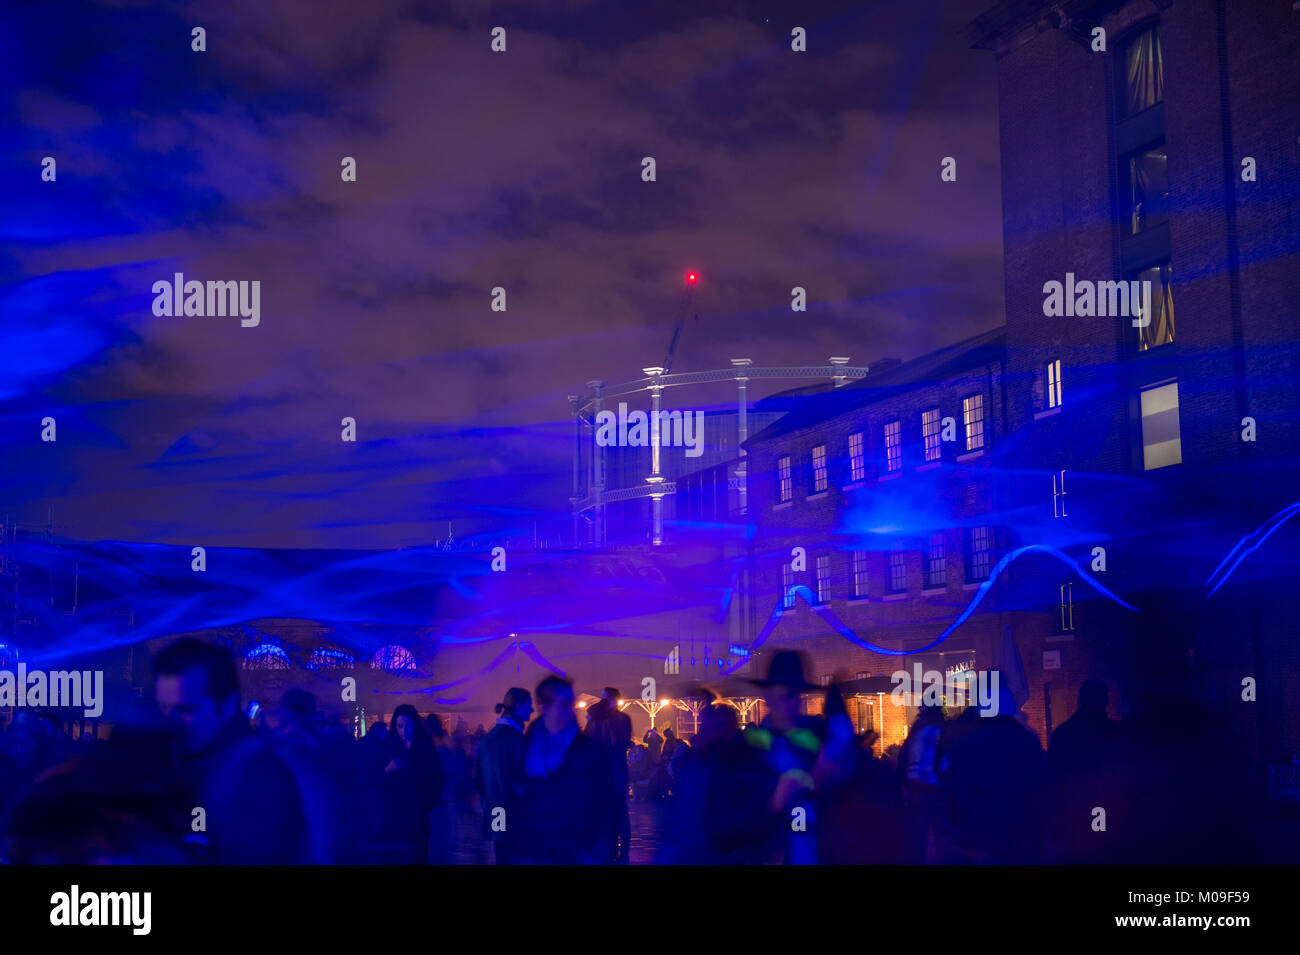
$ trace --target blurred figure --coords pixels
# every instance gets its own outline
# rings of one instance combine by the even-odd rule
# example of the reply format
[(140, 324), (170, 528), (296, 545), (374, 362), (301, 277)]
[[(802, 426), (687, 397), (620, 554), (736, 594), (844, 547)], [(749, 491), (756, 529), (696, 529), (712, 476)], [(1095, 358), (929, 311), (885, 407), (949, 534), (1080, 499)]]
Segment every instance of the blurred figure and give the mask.
[(283, 749), (293, 751), (306, 758), (314, 758), (320, 749), (316, 735), (319, 719), (315, 694), (299, 689), (289, 689), (282, 696), (279, 707), (278, 720), (275, 733)]
[(942, 779), (952, 830), (953, 857), (940, 861), (986, 863), (1033, 864), (1040, 860), (1042, 837), (1044, 755), (1038, 737), (1017, 720), (1018, 708), (1008, 687), (1001, 685), (996, 709), (982, 710), (972, 729), (952, 747)]
[(196, 860), (185, 844), (191, 820), (192, 798), (185, 790), (179, 750), (175, 735), (143, 720), (122, 720), (120, 711), (111, 739), (79, 753), (67, 762), (44, 771), (9, 812), (0, 858), (17, 865), (183, 865)]
[(629, 750), (632, 745), (632, 725), (630, 717), (619, 709), (618, 705), (621, 695), (615, 687), (605, 687), (601, 699), (588, 710), (588, 721), (585, 734), (603, 746), (608, 760), (613, 787), (611, 795), (612, 805), (612, 830), (609, 837), (613, 862), (627, 863), (630, 840), (630, 821), (628, 809), (629, 767)]
[(652, 725), (643, 736), (643, 742), (646, 744), (650, 761), (653, 765), (657, 765), (661, 756), (663, 745), (663, 738)]
[(814, 770), (817, 793), (818, 844), (817, 857), (819, 863), (837, 865), (894, 864), (906, 861), (907, 821), (902, 794), (892, 767), (875, 758), (871, 749), (873, 733), (858, 737), (839, 690), (832, 686), (828, 692), (826, 706), (827, 738)]
[(1091, 826), (1093, 807), (1115, 805), (1113, 773), (1119, 757), (1120, 728), (1107, 714), (1109, 688), (1104, 680), (1088, 679), (1080, 686), (1077, 711), (1051, 735), (1047, 758), (1051, 799), (1051, 835), (1063, 862), (1074, 864), (1104, 861), (1110, 842), (1097, 837)]
[[(1253, 863), (1259, 852), (1247, 784), (1251, 777), (1250, 760), (1233, 739), (1221, 716), (1209, 709), (1198, 696), (1199, 689), (1173, 684), (1142, 688), (1137, 712), (1121, 723), (1118, 762), (1112, 777), (1115, 796), (1103, 806), (1107, 814), (1107, 832), (1089, 834), (1107, 839), (1106, 861), (1124, 865), (1217, 865)], [(1273, 849), (1279, 859), (1294, 861), (1287, 848)]]
[[(783, 831), (788, 833), (785, 842), (784, 861), (789, 864), (813, 864), (816, 860), (816, 822), (813, 802), (814, 784), (813, 772), (827, 732), (822, 718), (802, 714), (802, 694), (821, 689), (805, 680), (802, 656), (794, 651), (779, 651), (772, 656), (767, 679), (753, 682), (764, 689), (769, 712), (760, 726), (747, 729), (745, 738), (764, 752), (777, 779), (769, 801), (771, 811), (781, 818)], [(797, 829), (794, 822), (800, 819), (803, 827)]]
[(663, 742), (660, 757), (663, 760), (670, 760), (678, 743), (678, 740), (674, 731), (670, 726), (664, 729), (663, 738)]
[(412, 705), (404, 704), (395, 709), (392, 720), (393, 728), (387, 740), (382, 780), (383, 810), (381, 837), (386, 842), (401, 845), (407, 861), (422, 864), (427, 863), (431, 812), (442, 796), (444, 787), (443, 769), (425, 724)]
[(226, 864), (300, 864), (312, 861), (306, 814), (293, 772), (264, 741), (255, 736), (241, 710), (236, 667), (228, 649), (183, 637), (160, 652), (154, 661), (156, 702), (162, 714), (177, 730), (185, 752), (184, 771), (192, 806), (204, 808), (211, 861)]
[(908, 819), (908, 857), (912, 864), (934, 863), (939, 835), (938, 826), (942, 803), (938, 764), (938, 752), (946, 721), (942, 708), (936, 705), (921, 706), (901, 748), (900, 759)]
[(425, 721), (442, 769), (444, 783), (443, 794), (433, 808), (430, 821), (430, 841), (428, 857), (431, 864), (449, 864), (451, 859), (451, 849), (455, 825), (453, 804), (457, 793), (463, 786), (467, 770), (441, 718), (431, 712)]
[(716, 864), (747, 865), (765, 864), (779, 857), (782, 820), (772, 814), (767, 800), (775, 785), (775, 775), (761, 751), (748, 744), (740, 730), (736, 708), (714, 701), (699, 712), (699, 729), (693, 746), (678, 758), (677, 795), (669, 814), (665, 860), (671, 864), (702, 865)]
[(513, 864), (517, 828), (522, 822), (521, 804), (524, 794), (524, 729), (533, 711), (532, 697), (527, 690), (515, 687), (508, 690), (502, 702), (494, 707), (499, 716), (492, 730), (487, 733), (479, 747), (478, 758), (480, 777), (484, 834), (493, 844), (497, 865)]
[(643, 801), (647, 798), (649, 782), (652, 769), (648, 748), (644, 743), (634, 740), (628, 754), (628, 764), (629, 784), (632, 798)]
[(591, 864), (607, 859), (608, 849), (602, 846), (611, 832), (611, 801), (609, 797), (613, 782), (607, 758), (602, 746), (579, 732), (574, 705), (574, 690), (568, 682), (552, 675), (540, 683), (535, 694), (542, 711), (525, 733), (525, 798), (518, 860), (530, 864)]

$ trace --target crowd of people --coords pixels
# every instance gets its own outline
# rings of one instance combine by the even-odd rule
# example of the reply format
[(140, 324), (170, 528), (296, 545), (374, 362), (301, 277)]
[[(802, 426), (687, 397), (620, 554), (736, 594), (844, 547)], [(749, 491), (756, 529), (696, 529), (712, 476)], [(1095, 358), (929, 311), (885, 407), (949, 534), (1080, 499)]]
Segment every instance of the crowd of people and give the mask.
[[(949, 714), (939, 707), (921, 707), (902, 745), (879, 754), (876, 734), (857, 732), (836, 690), (807, 683), (798, 653), (777, 652), (760, 684), (768, 712), (761, 723), (743, 727), (735, 708), (702, 692), (696, 730), (690, 741), (652, 727), (637, 740), (614, 686), (583, 712), (570, 683), (556, 676), (505, 693), (492, 728), (454, 727), (404, 704), (356, 740), (349, 724), (323, 716), (312, 693), (290, 689), (276, 707), (251, 713), (241, 707), (237, 670), (226, 648), (183, 638), (164, 649), (155, 660), (156, 718), (123, 721), (107, 740), (71, 739), (56, 720), (22, 709), (0, 733), (0, 804), (4, 858), (15, 863), (392, 863), (605, 864), (631, 861), (630, 800), (644, 800), (659, 823), (657, 860), (678, 864), (1069, 863), (1189, 863), (1252, 861), (1255, 847), (1248, 806), (1248, 769), (1208, 711), (1185, 701), (1155, 701), (1124, 722), (1110, 720), (1105, 682), (1085, 682), (1076, 714), (1053, 733), (1046, 752), (1005, 691), (995, 706)], [(806, 715), (803, 699), (824, 692), (822, 714)]]

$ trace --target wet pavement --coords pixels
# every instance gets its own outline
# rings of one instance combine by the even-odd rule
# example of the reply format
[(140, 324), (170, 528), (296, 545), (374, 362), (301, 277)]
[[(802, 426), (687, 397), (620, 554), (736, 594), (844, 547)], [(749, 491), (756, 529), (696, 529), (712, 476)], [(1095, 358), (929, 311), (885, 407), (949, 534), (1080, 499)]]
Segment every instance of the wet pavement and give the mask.
[[(449, 862), (456, 865), (473, 865), (494, 864), (494, 855), (491, 847), (482, 835), (481, 815), (476, 805), (457, 808), (449, 821), (454, 833)], [(635, 866), (656, 863), (661, 848), (662, 818), (665, 804), (629, 800), (629, 816), (631, 835), (629, 862)]]

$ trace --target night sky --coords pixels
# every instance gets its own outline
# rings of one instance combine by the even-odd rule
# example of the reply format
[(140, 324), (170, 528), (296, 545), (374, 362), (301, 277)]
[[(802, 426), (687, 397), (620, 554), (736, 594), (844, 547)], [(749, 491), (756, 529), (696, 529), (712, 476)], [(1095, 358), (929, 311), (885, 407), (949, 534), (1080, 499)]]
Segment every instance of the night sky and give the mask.
[[(685, 270), (702, 274), (673, 370), (715, 369), (742, 355), (761, 365), (911, 357), (1002, 323), (1001, 202), (994, 56), (968, 49), (958, 30), (990, 1), (881, 3), (443, 3), (239, 1), (190, 4), (42, 3), (0, 13), (3, 149), (0, 262), (2, 502), (11, 517), (42, 522), (51, 507), (60, 536), (210, 546), (372, 548), (412, 546), (492, 527), (567, 536), (571, 435), (566, 396), (592, 378), (621, 382), (662, 361), (678, 316)], [(261, 281), (261, 325), (244, 329), (237, 318), (154, 317), (151, 286), (178, 271), (188, 279)], [(790, 312), (792, 286), (808, 288), (809, 312)], [(341, 417), (357, 418), (358, 444), (340, 442)], [(40, 442), (40, 418), (57, 418), (58, 442)], [(941, 157), (957, 158), (958, 182), (940, 182)], [(793, 26), (808, 29), (808, 53), (790, 51)], [(357, 182), (340, 181), (341, 157), (357, 158)], [(207, 52), (191, 52), (191, 27), (207, 29)], [(657, 182), (641, 181), (641, 157), (656, 157)], [(507, 28), (507, 52), (492, 53), (490, 30)], [(489, 309), (492, 287), (507, 289), (508, 311)], [(41, 182), (42, 157), (57, 159), (57, 182)]]

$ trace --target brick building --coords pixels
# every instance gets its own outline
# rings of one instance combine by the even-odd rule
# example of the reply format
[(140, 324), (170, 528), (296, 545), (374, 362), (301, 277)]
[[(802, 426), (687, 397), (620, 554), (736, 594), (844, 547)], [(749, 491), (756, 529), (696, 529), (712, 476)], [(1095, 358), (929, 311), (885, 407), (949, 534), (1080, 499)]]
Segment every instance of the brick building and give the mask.
[(1000, 328), (903, 364), (877, 363), (862, 381), (814, 397), (748, 441), (754, 572), (759, 610), (756, 669), (762, 670), (761, 657), (777, 647), (803, 650), (816, 671), (808, 676), (822, 683), (848, 684), (850, 710), (860, 728), (880, 729), (885, 744), (901, 741), (903, 722), (888, 704), (889, 673), (921, 663), (926, 670), (995, 669), (1005, 619), (996, 582), (982, 604), (947, 640), (938, 639), (974, 597), (1005, 547), (1005, 532), (994, 513), (993, 466), (1003, 434), (1005, 335)]
[[(1063, 623), (1039, 631), (1030, 643), (1058, 638), (1063, 673), (1104, 673), (1123, 696), (1159, 695), (1162, 687), (1189, 680), (1273, 761), (1300, 747), (1300, 705), (1289, 690), (1300, 677), (1300, 648), (1283, 594), (1294, 573), (1300, 529), (1275, 517), (1300, 498), (1297, 292), (1300, 284), (1295, 75), (1300, 64), (1300, 15), (1289, 0), (1243, 4), (1210, 0), (1039, 3), (1016, 0), (998, 4), (969, 26), (969, 39), (998, 56), (1007, 324), (1007, 431), (1016, 436), (1013, 466), (1000, 470), (995, 493), (1009, 525), (1036, 527), (1032, 514), (1051, 515), (1048, 528), (1035, 528), (1087, 568), (1097, 546), (1105, 550), (1105, 572), (1095, 578), (1142, 612), (1128, 612), (1061, 567), (1034, 567), (1044, 589), (1060, 586)], [(1072, 317), (1046, 315), (1047, 282), (1152, 282), (1150, 307), (1107, 316), (1085, 306)], [(1030, 678), (1051, 690), (1050, 714), (1057, 723), (1074, 707), (1071, 681), (1044, 669), (1032, 646), (1024, 654)], [(1242, 701), (1242, 683), (1256, 681), (1258, 701)]]

